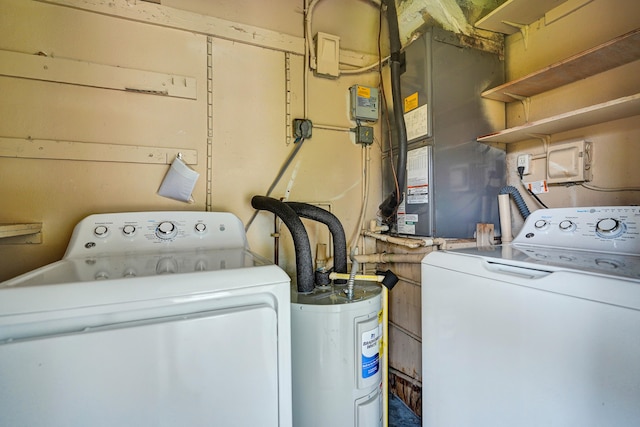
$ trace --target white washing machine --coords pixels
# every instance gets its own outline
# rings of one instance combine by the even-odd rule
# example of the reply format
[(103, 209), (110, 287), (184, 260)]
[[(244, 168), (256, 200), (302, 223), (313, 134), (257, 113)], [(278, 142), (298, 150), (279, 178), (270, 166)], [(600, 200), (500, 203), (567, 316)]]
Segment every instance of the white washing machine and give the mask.
[(0, 284), (0, 425), (5, 426), (259, 426), (292, 426), (291, 395), (290, 279), (280, 268), (249, 252), (242, 222), (232, 214), (207, 212), (143, 212), (91, 215), (76, 225), (64, 259)]
[(531, 214), (512, 244), (485, 249), (432, 252), (422, 262), (423, 426), (465, 427), (614, 426), (640, 426), (640, 207), (593, 207), (537, 210)]

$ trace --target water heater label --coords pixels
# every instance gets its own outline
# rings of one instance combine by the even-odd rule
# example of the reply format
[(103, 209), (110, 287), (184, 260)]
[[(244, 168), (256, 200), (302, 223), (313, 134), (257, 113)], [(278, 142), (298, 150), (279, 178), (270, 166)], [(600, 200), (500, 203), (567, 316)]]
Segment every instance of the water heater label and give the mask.
[(379, 370), (379, 348), (380, 332), (378, 326), (377, 328), (364, 332), (362, 335), (361, 347), (362, 353), (362, 378), (368, 378), (376, 374)]

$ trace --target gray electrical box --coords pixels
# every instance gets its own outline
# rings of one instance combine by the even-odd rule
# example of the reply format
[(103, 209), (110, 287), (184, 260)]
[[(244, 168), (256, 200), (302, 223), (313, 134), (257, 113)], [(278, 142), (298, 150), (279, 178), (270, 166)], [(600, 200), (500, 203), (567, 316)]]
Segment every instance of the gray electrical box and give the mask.
[[(461, 44), (457, 35), (437, 28), (433, 28), (405, 49), (406, 69), (401, 76), (401, 92), (408, 138), (407, 185), (404, 200), (399, 208), (393, 230), (400, 234), (456, 238), (473, 238), (477, 223), (492, 223), (499, 233), (499, 222), (497, 196), (500, 189), (505, 183), (505, 150), (477, 142), (476, 138), (504, 128), (505, 108), (503, 103), (482, 98), (481, 92), (504, 82), (504, 62), (497, 54), (483, 51)], [(383, 168), (385, 195), (394, 190), (390, 159), (396, 165), (398, 144), (392, 131), (393, 141), (384, 140)], [(391, 127), (395, 127), (392, 111), (390, 114)]]
[(358, 85), (350, 86), (350, 94), (351, 116), (353, 120), (362, 120), (370, 122), (377, 122), (379, 115), (379, 102), (378, 89), (370, 87)]

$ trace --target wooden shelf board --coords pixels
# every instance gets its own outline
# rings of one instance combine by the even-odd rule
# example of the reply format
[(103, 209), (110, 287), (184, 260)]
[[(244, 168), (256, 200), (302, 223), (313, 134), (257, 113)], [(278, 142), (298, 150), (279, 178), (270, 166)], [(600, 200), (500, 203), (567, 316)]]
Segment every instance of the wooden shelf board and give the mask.
[(582, 52), (521, 78), (483, 92), (481, 95), (486, 98), (507, 102), (516, 101), (508, 94), (514, 94), (521, 97), (529, 97), (600, 73), (634, 61), (640, 59), (640, 29), (636, 29), (593, 48)]
[(505, 21), (523, 25), (527, 25), (544, 16), (547, 12), (568, 0), (508, 0), (486, 16), (476, 22), (475, 27), (505, 34), (512, 34), (518, 32), (518, 28), (505, 23)]
[(42, 229), (42, 223), (20, 223), (18, 224), (0, 224), (0, 238), (12, 237), (40, 233)]
[(480, 137), (476, 140), (483, 142), (512, 143), (528, 139), (537, 134), (549, 135), (573, 129), (633, 116), (640, 115), (640, 93), (624, 97), (543, 119), (523, 125), (511, 128), (492, 134)]

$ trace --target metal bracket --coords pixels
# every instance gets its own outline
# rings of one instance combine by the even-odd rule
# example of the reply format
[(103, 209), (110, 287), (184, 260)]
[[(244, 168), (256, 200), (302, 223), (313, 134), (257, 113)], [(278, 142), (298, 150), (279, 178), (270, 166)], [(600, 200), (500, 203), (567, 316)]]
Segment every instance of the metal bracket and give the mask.
[(505, 24), (513, 27), (518, 28), (523, 37), (523, 39), (525, 50), (527, 50), (528, 46), (529, 25), (515, 23), (502, 20), (504, 21), (500, 21)]

